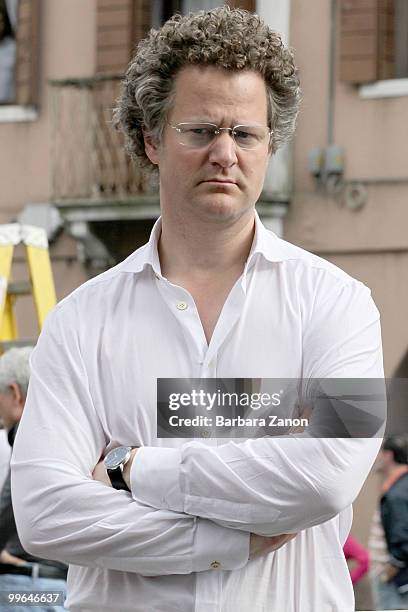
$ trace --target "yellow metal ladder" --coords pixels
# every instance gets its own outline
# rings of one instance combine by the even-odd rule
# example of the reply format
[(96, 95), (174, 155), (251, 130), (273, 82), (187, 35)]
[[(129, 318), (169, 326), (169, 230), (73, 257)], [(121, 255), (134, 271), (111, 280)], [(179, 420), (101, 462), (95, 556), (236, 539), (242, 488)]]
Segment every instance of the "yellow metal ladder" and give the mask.
[[(40, 331), (48, 312), (56, 305), (56, 296), (48, 248), (46, 232), (41, 228), (33, 226), (14, 223), (0, 225), (0, 353), (12, 346), (21, 346), (35, 344), (35, 340), (29, 340), (19, 339), (14, 307), (17, 296), (22, 295), (32, 294)], [(20, 243), (24, 244), (30, 280), (22, 282), (11, 282), (11, 273), (14, 249)]]

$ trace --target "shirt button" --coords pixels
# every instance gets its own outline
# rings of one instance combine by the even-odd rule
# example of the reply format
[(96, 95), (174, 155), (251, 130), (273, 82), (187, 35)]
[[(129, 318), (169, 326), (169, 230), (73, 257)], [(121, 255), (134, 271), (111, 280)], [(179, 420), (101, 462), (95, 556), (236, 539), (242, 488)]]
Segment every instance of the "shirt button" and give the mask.
[(213, 561), (212, 563), (211, 561), (210, 567), (213, 569), (219, 569), (221, 567), (221, 563), (218, 561)]
[(188, 304), (185, 302), (182, 301), (177, 303), (177, 309), (180, 310), (186, 310), (188, 308)]

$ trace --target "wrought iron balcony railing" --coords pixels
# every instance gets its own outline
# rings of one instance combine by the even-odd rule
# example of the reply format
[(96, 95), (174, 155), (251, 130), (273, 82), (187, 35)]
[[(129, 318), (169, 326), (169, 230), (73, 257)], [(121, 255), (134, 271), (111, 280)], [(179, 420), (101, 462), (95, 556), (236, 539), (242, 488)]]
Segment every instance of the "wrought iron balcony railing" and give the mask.
[(155, 188), (151, 187), (145, 174), (132, 163), (124, 148), (123, 135), (112, 126), (112, 111), (120, 91), (120, 80), (123, 76), (115, 74), (81, 78), (50, 81), (51, 89), (52, 119), (52, 148), (51, 152), (52, 196), (55, 203), (82, 200), (119, 202), (139, 199), (157, 193)]

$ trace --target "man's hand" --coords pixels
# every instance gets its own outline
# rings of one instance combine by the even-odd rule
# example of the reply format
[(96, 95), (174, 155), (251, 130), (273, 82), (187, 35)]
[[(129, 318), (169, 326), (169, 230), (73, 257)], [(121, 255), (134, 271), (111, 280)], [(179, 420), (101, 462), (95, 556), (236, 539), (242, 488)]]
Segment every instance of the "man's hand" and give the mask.
[(264, 555), (279, 549), (292, 539), (296, 537), (297, 533), (292, 534), (283, 534), (275, 536), (262, 536), (255, 534), (251, 534), (250, 541), (250, 552), (249, 559)]
[(92, 474), (93, 479), (98, 481), (111, 487), (112, 485), (106, 470), (103, 460), (101, 460), (95, 467)]
[(399, 568), (395, 566), (390, 563), (387, 563), (382, 573), (381, 574), (381, 581), (384, 582), (389, 582), (393, 577), (397, 575), (400, 570)]
[(6, 549), (3, 549), (0, 553), (0, 563), (4, 563), (16, 565), (25, 565), (26, 561), (9, 553)]

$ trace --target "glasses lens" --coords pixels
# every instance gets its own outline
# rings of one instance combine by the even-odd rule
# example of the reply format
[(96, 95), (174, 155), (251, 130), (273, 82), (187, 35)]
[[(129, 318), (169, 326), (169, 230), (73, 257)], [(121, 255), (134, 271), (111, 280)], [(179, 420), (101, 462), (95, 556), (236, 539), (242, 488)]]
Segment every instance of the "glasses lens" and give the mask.
[(198, 148), (205, 147), (213, 140), (217, 127), (215, 125), (203, 123), (181, 123), (176, 126), (176, 128), (179, 138), (179, 142), (184, 145), (193, 148)]
[(251, 149), (255, 148), (260, 145), (265, 143), (269, 136), (269, 129), (265, 127), (259, 126), (250, 126), (240, 125), (235, 127), (233, 133), (235, 141), (239, 147), (246, 149)]
[[(191, 148), (203, 148), (209, 145), (213, 140), (215, 136), (227, 128), (218, 128), (215, 124), (205, 123), (189, 123), (180, 123), (173, 127), (177, 130), (178, 139), (181, 144)], [(234, 139), (235, 143), (241, 148), (246, 149), (253, 149), (265, 143), (269, 138), (270, 134), (269, 128), (262, 126), (253, 126), (239, 125), (232, 128), (228, 128)]]

